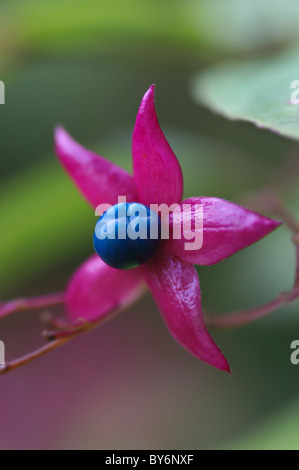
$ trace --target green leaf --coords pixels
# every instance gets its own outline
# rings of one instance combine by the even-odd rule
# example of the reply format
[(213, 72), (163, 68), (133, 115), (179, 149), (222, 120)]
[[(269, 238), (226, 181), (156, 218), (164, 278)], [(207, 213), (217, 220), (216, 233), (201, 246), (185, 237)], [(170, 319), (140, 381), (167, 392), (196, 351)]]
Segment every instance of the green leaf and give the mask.
[(299, 51), (297, 47), (275, 57), (265, 58), (244, 62), (236, 62), (215, 67), (197, 76), (193, 82), (192, 87), (192, 94), (198, 102), (205, 105), (214, 111), (230, 119), (238, 119), (251, 122), (260, 128), (265, 128), (289, 138), (299, 139), (299, 104), (291, 104), (291, 94), (297, 90), (291, 88), (291, 84), (299, 78), (299, 64), (298, 59)]

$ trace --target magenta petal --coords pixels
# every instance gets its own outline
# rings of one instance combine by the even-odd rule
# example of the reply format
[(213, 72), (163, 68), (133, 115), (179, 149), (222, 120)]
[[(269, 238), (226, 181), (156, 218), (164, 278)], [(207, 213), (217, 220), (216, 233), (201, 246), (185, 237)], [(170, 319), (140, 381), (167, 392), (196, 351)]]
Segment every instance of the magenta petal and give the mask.
[(125, 307), (138, 298), (144, 291), (145, 286), (142, 271), (138, 268), (127, 271), (123, 271), (111, 268), (102, 261), (98, 256), (94, 255), (85, 262), (75, 273), (71, 279), (67, 288), (66, 295), (66, 305), (67, 313), (71, 321), (74, 322), (79, 319), (84, 319), (88, 321), (100, 320), (110, 314), (116, 309)]
[(161, 250), (156, 257), (146, 264), (144, 268), (145, 273), (145, 277), (160, 310), (169, 329), (176, 340), (194, 355), (203, 361), (221, 370), (230, 372), (229, 364), (211, 337), (205, 325), (202, 312), (200, 287), (197, 273), (194, 267)]
[(118, 202), (118, 196), (126, 196), (128, 202), (134, 202), (138, 200), (137, 193), (133, 179), (127, 172), (116, 165), (86, 149), (76, 142), (72, 138), (63, 128), (58, 127), (55, 132), (55, 149), (58, 157), (62, 165), (73, 180), (83, 195), (94, 208), (103, 203), (113, 205)]
[[(181, 239), (171, 239), (165, 243), (165, 248), (171, 253), (184, 260), (193, 264), (210, 265), (217, 263), (263, 238), (279, 226), (281, 222), (268, 218), (228, 201), (222, 199), (209, 197), (198, 197), (184, 200), (181, 204), (181, 233), (183, 234)], [(191, 247), (191, 243), (195, 240), (194, 236), (196, 224), (200, 225), (199, 221), (200, 213), (200, 205), (203, 209), (202, 228), (198, 228), (196, 231), (198, 238), (198, 249), (186, 249), (186, 246)], [(202, 247), (200, 243), (200, 238), (199, 233), (202, 237)]]
[(155, 96), (155, 88), (153, 84), (147, 92), (142, 101), (137, 117), (133, 135), (132, 149), (133, 157), (134, 179), (138, 190), (140, 202), (146, 205), (165, 203), (169, 205), (173, 203), (178, 203), (181, 201), (183, 189), (183, 180), (181, 168), (159, 125), (156, 113), (154, 100)]

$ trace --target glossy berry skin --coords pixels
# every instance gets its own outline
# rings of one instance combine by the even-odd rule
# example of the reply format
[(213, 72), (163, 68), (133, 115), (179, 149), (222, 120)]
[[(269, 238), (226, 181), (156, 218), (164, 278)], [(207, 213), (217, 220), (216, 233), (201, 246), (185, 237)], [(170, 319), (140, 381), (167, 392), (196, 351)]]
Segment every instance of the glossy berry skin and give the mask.
[(120, 203), (113, 206), (105, 212), (99, 219), (96, 225), (93, 239), (95, 251), (102, 260), (108, 265), (117, 269), (130, 269), (143, 264), (149, 260), (156, 252), (160, 244), (161, 228), (161, 220), (157, 213), (153, 211), (145, 205), (138, 203)]

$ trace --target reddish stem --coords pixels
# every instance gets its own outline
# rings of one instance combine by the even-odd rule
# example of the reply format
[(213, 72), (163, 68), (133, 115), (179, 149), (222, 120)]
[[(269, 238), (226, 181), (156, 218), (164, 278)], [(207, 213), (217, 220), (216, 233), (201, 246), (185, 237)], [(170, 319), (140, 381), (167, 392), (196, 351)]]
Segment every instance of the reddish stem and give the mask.
[[(63, 329), (54, 331), (45, 331), (44, 335), (49, 341), (46, 345), (24, 356), (0, 366), (0, 375), (2, 375), (17, 369), (26, 364), (65, 344), (74, 338), (95, 328), (109, 319), (130, 307), (132, 305), (117, 309), (113, 312), (110, 313), (108, 317), (100, 319), (99, 321), (87, 322), (83, 320), (79, 323), (75, 325), (68, 325), (63, 322), (57, 321), (51, 317), (46, 319), (48, 323), (53, 325), (55, 329), (61, 325)], [(46, 296), (33, 299), (28, 299), (28, 304), (26, 301), (26, 305), (34, 305), (33, 308), (46, 307), (50, 307), (51, 296)], [(63, 294), (57, 294), (56, 296), (52, 295), (52, 305), (60, 305), (63, 298)], [(145, 290), (135, 302), (139, 301), (142, 298), (146, 291)], [(9, 304), (17, 304), (19, 301), (14, 301)], [(46, 302), (41, 302), (43, 298)], [(19, 311), (19, 308), (13, 311)]]
[(276, 214), (276, 216), (282, 219), (285, 224), (293, 233), (293, 238), (292, 240), (296, 249), (296, 268), (293, 287), (289, 292), (282, 293), (273, 300), (254, 308), (236, 311), (232, 313), (208, 316), (207, 321), (208, 325), (214, 328), (224, 329), (236, 327), (247, 324), (267, 316), (287, 304), (296, 300), (299, 296), (299, 224), (295, 218), (288, 211), (283, 205), (277, 195), (269, 191), (265, 191), (254, 201), (259, 203), (259, 205)]
[(70, 336), (63, 339), (56, 340), (48, 343), (42, 347), (32, 352), (17, 359), (0, 366), (0, 375), (3, 375), (16, 369), (34, 360), (59, 347), (63, 345), (69, 341), (74, 337)]
[(33, 298), (22, 298), (0, 304), (0, 319), (11, 314), (23, 311), (29, 311), (36, 309), (49, 308), (64, 304), (64, 293), (58, 293), (56, 294), (51, 294)]
[(220, 329), (225, 329), (237, 327), (245, 325), (257, 320), (265, 317), (277, 310), (282, 306), (288, 303), (292, 302), (299, 297), (299, 289), (291, 291), (287, 293), (283, 293), (273, 300), (258, 307), (253, 308), (244, 310), (240, 310), (233, 313), (220, 315), (212, 315), (207, 318), (207, 322), (210, 327)]

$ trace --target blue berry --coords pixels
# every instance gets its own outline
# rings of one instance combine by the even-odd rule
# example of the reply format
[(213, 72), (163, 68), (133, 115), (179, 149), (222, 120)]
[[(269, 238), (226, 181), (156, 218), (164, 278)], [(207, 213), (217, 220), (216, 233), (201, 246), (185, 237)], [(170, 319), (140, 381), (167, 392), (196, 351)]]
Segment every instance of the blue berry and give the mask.
[(161, 220), (157, 213), (153, 211), (145, 205), (138, 203), (120, 203), (113, 206), (102, 215), (97, 222), (93, 240), (95, 250), (99, 257), (108, 265), (114, 268), (121, 269), (129, 269), (143, 264), (151, 258), (156, 252), (160, 243), (161, 229)]

